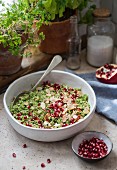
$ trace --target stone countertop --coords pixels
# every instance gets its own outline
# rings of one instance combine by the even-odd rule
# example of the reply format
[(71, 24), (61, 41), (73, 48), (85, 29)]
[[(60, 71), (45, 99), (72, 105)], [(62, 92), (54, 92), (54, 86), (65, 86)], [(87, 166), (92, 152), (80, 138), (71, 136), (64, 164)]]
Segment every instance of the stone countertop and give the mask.
[[(27, 170), (42, 170), (40, 169), (49, 170), (103, 170), (117, 170), (117, 147), (116, 143), (117, 139), (117, 129), (116, 125), (111, 122), (102, 116), (96, 113), (93, 118), (89, 125), (87, 126), (85, 130), (88, 131), (88, 130), (99, 131), (104, 133), (110, 137), (113, 143), (113, 149), (111, 153), (108, 157), (103, 160), (96, 163), (88, 163), (78, 158), (73, 152), (71, 148), (71, 145), (73, 138), (58, 142), (47, 143), (34, 141), (24, 137), (17, 133), (12, 127), (8, 121), (5, 112), (3, 105), (3, 98), (4, 94), (0, 95), (0, 170), (23, 170), (23, 166), (25, 166)], [(88, 65), (85, 61), (84, 55), (82, 58), (81, 66), (79, 70), (76, 70), (77, 73), (95, 71), (96, 68), (94, 68)], [(64, 61), (56, 68), (59, 69), (64, 70), (66, 69), (65, 65), (65, 61)], [(43, 163), (47, 166), (44, 168), (40, 167), (42, 162)], [(27, 144), (27, 148), (23, 148), (23, 144)], [(51, 159), (51, 163), (47, 163), (47, 159)], [(16, 158), (15, 158), (11, 155), (14, 153), (16, 154)]]

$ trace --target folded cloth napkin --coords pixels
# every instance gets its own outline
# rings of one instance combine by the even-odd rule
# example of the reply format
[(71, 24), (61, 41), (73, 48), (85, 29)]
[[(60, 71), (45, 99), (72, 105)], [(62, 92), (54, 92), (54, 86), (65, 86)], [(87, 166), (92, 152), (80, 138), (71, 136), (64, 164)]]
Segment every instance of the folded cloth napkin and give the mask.
[(92, 87), (96, 95), (96, 99), (97, 101), (96, 105), (97, 104), (96, 108), (96, 112), (101, 114), (115, 122), (117, 125), (117, 85), (107, 84), (102, 83), (97, 80), (95, 76), (95, 75), (94, 71), (93, 73), (80, 74), (76, 74), (88, 82)]

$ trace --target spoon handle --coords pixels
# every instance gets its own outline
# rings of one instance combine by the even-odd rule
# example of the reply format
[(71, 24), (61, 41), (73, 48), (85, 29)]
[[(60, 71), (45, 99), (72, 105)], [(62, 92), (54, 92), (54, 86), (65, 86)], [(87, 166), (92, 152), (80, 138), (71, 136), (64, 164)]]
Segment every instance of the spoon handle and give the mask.
[(32, 91), (36, 89), (36, 88), (42, 81), (45, 77), (46, 76), (62, 61), (62, 57), (60, 55), (56, 55), (52, 60), (48, 67), (42, 76), (34, 86), (31, 90)]

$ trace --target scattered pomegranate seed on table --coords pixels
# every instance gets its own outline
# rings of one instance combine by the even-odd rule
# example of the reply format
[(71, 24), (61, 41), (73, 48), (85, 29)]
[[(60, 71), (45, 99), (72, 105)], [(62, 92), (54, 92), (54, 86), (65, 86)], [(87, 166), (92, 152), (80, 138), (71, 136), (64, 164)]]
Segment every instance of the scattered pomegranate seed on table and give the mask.
[(21, 168), (24, 170), (27, 168), (24, 166)]
[(44, 168), (45, 166), (45, 164), (43, 163), (41, 163), (41, 167)]
[(24, 143), (22, 147), (24, 148), (27, 148), (27, 145), (25, 144)]
[(104, 156), (107, 154), (108, 148), (104, 141), (101, 139), (94, 137), (89, 140), (83, 140), (83, 141), (79, 146), (78, 151), (78, 155), (82, 156), (81, 157), (93, 159), (105, 157)]
[(16, 154), (14, 153), (11, 155), (15, 158), (16, 158)]
[(51, 160), (49, 159), (47, 159), (47, 163), (51, 163)]

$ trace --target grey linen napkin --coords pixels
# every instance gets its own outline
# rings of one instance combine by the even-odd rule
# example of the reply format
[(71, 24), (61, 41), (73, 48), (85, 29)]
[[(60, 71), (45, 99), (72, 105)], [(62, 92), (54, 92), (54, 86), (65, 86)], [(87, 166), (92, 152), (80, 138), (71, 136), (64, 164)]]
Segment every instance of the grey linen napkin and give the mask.
[(96, 108), (96, 112), (101, 114), (109, 119), (113, 121), (117, 124), (117, 85), (107, 84), (102, 83), (97, 80), (95, 76), (95, 73), (93, 72), (94, 73), (78, 74), (77, 75), (87, 81), (92, 87), (96, 95), (96, 101), (97, 99)]

